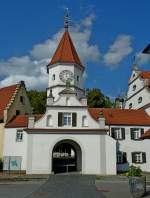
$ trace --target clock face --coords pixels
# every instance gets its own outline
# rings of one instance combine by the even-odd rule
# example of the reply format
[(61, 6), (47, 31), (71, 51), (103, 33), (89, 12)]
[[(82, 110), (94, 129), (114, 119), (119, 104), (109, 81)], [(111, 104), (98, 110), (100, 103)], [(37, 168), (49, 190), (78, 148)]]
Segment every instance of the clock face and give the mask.
[(59, 76), (61, 81), (63, 81), (65, 84), (68, 80), (70, 83), (73, 79), (73, 73), (69, 70), (64, 70), (62, 71), (61, 71)]

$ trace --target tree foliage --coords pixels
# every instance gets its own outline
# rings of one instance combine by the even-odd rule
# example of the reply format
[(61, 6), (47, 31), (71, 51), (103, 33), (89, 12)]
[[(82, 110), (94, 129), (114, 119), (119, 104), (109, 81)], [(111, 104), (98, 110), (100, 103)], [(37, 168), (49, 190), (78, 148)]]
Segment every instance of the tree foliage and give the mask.
[(95, 107), (95, 108), (99, 107), (103, 108), (101, 107), (107, 107), (107, 108), (112, 106), (112, 104), (109, 98), (110, 97), (105, 96), (101, 91), (100, 89), (95, 89), (95, 88), (93, 89), (89, 89), (87, 90), (87, 94), (88, 106), (91, 107)]
[(36, 114), (43, 114), (45, 112), (46, 106), (45, 107), (46, 103), (46, 91), (39, 91), (35, 90), (31, 90), (27, 92), (27, 94), (29, 98), (31, 105), (33, 108), (33, 113)]
[[(43, 91), (31, 90), (27, 92), (27, 94), (29, 98), (31, 105), (33, 108), (33, 113), (36, 114), (43, 114), (45, 112), (46, 106), (46, 91)], [(111, 101), (110, 101), (109, 97), (106, 96), (102, 93), (100, 89), (88, 89), (86, 93), (87, 93), (88, 106), (91, 107), (111, 107), (112, 105)]]

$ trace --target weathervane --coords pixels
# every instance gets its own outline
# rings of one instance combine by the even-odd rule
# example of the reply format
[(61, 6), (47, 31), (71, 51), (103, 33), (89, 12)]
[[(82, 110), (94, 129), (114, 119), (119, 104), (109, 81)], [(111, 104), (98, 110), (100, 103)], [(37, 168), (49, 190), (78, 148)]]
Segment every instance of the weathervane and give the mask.
[(66, 13), (64, 19), (64, 27), (66, 31), (68, 31), (70, 19), (69, 21), (69, 10), (70, 9), (66, 8)]

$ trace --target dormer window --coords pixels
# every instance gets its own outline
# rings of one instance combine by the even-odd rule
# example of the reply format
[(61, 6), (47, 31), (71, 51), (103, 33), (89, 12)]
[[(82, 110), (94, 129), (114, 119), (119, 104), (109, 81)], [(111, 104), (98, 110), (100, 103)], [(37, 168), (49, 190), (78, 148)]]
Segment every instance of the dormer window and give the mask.
[(141, 103), (142, 101), (142, 97), (139, 97), (138, 99), (138, 103)]
[(131, 90), (135, 91), (136, 89), (136, 85), (133, 85), (133, 89)]
[(54, 82), (55, 78), (55, 74), (53, 74), (52, 79)]

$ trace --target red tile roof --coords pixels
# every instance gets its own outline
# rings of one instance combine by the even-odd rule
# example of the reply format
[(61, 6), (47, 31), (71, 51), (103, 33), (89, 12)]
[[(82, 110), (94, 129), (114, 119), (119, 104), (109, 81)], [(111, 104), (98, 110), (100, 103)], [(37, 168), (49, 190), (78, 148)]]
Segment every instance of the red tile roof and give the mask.
[(146, 79), (150, 79), (150, 71), (143, 71), (140, 73), (140, 77)]
[(141, 137), (141, 139), (150, 139), (150, 129), (148, 129)]
[(83, 66), (77, 53), (71, 38), (69, 32), (67, 31), (65, 31), (61, 40), (60, 41), (60, 42), (55, 52), (53, 57), (52, 58), (51, 62), (48, 64), (51, 65), (57, 63), (74, 63), (79, 65), (83, 67)]
[(150, 71), (143, 71), (139, 74), (141, 78), (149, 80), (148, 81), (148, 85), (150, 88)]
[(16, 84), (11, 86), (5, 87), (0, 89), (0, 120), (4, 119), (3, 118), (3, 115), (4, 111), (11, 99), (13, 95), (16, 90), (18, 84)]
[[(29, 115), (19, 115), (14, 117), (4, 126), (7, 128), (15, 128), (24, 127), (28, 127), (28, 121)], [(42, 114), (33, 115), (35, 116), (35, 121), (39, 120), (43, 115)]]
[(102, 108), (88, 108), (89, 112), (94, 119), (98, 121), (99, 116), (100, 112), (102, 112), (106, 120), (106, 124), (113, 125), (146, 125), (150, 126), (150, 118), (147, 113), (143, 110), (138, 110), (124, 109), (120, 109)]

